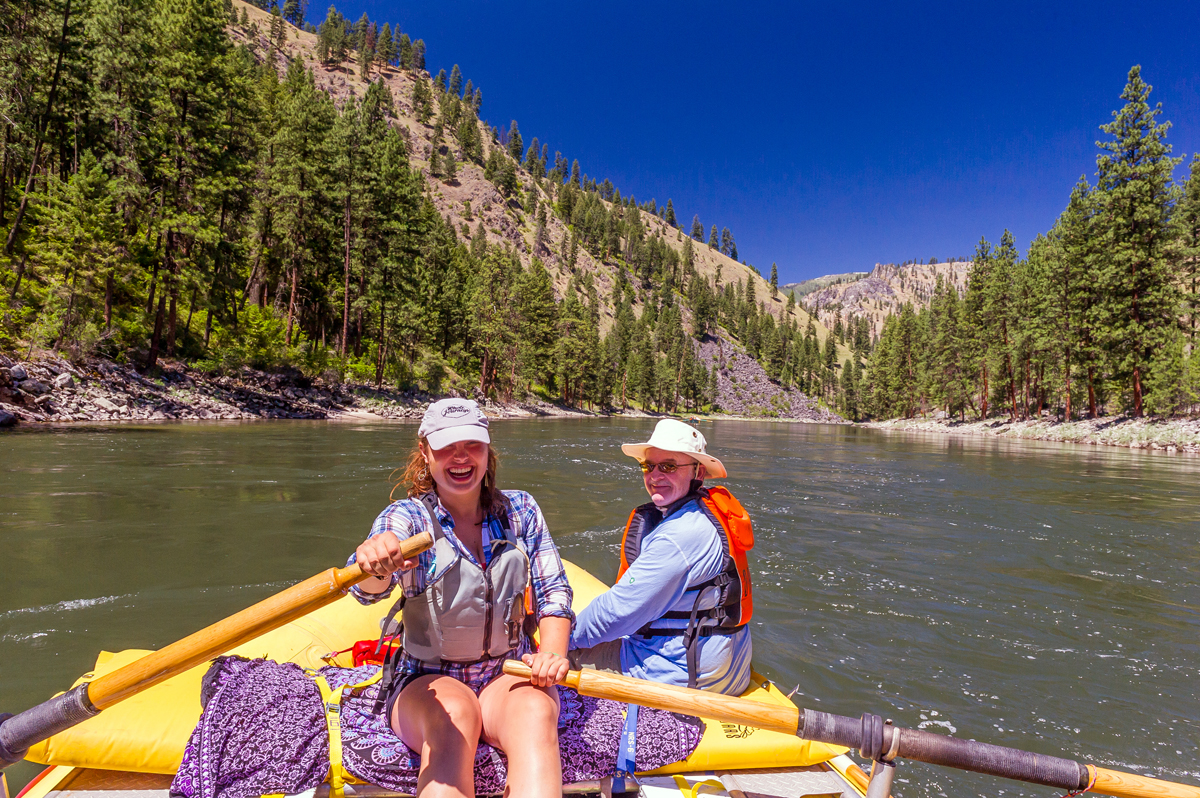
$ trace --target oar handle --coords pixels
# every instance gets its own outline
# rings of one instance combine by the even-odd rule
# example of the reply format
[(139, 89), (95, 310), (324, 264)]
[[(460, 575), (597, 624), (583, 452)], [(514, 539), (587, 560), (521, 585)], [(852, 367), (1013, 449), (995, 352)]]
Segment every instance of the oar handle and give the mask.
[[(1092, 792), (1124, 798), (1200, 798), (1200, 787), (1182, 784), (1086, 765), (1070, 760), (885, 724), (879, 716), (866, 714), (858, 718), (768, 704), (746, 699), (646, 681), (591, 669), (569, 672), (562, 682), (581, 694), (691, 715), (722, 722), (752, 726), (855, 749), (868, 758), (903, 758), (1075, 791), (1089, 787)], [(528, 679), (532, 669), (515, 660), (504, 663), (504, 672)]]
[[(737, 723), (789, 734), (796, 734), (800, 716), (797, 707), (763, 703), (747, 699), (637, 679), (588, 668), (576, 671), (569, 671), (562, 683), (584, 694), (664, 710), (702, 717), (720, 722)], [(518, 661), (510, 660), (503, 663), (505, 673), (528, 679), (532, 669)]]
[[(334, 601), (343, 595), (350, 587), (372, 577), (356, 563), (343, 568), (331, 568), (260, 602), (110, 673), (101, 676), (15, 716), (0, 716), (0, 769), (20, 759), (28, 747), (66, 729), (131, 696)], [(410, 560), (433, 545), (433, 537), (427, 531), (401, 541), (401, 555)]]

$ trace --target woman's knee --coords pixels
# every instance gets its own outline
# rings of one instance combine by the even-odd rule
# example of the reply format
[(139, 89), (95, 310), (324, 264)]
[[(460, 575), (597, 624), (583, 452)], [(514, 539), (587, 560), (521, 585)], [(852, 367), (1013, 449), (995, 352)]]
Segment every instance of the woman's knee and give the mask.
[(514, 691), (509, 697), (506, 713), (510, 718), (517, 719), (523, 734), (542, 736), (551, 732), (556, 733), (560, 708), (555, 688), (549, 688), (550, 693), (546, 689), (524, 686)]
[(436, 748), (459, 745), (466, 745), (472, 749), (479, 739), (482, 727), (482, 714), (479, 702), (473, 692), (463, 684), (448, 678), (437, 682), (421, 685), (415, 683), (408, 687), (397, 702), (392, 718), (392, 726), (403, 738), (412, 736), (404, 732), (416, 731), (424, 742)]

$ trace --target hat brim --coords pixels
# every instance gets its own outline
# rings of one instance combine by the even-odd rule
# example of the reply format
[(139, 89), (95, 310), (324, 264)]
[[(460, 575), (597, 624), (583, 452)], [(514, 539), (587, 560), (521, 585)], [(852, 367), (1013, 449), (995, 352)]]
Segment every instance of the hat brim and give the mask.
[(722, 462), (717, 458), (707, 454), (688, 451), (683, 451), (649, 443), (640, 443), (638, 444), (622, 444), (621, 449), (623, 453), (640, 461), (644, 461), (646, 451), (650, 448), (657, 448), (662, 451), (667, 451), (685, 456), (705, 466), (707, 476), (720, 479), (727, 477), (727, 472)]
[(458, 426), (451, 427), (431, 433), (425, 439), (432, 450), (439, 450), (459, 442), (468, 441), (476, 441), (491, 444), (490, 437), (487, 429), (474, 424), (466, 424)]

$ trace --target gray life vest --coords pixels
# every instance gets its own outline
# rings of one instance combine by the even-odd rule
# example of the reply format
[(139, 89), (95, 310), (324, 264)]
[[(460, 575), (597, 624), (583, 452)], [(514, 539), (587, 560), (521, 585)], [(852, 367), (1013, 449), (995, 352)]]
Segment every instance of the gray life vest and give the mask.
[(416, 596), (397, 601), (402, 610), (403, 649), (410, 655), (426, 662), (472, 662), (487, 658), (501, 657), (518, 646), (525, 631), (525, 593), (530, 581), (529, 558), (522, 543), (513, 531), (511, 506), (505, 497), (506, 510), (500, 520), (505, 537), (491, 540), (492, 557), (484, 568), (462, 555), (446, 535), (438, 519), (432, 495), (428, 494), (421, 499), (432, 523), (434, 542), (432, 549), (433, 567), (425, 590)]

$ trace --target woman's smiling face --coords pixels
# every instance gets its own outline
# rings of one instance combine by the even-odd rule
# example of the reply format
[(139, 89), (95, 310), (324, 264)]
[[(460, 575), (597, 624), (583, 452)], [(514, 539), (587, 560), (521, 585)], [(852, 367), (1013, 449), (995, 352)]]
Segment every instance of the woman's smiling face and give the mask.
[(654, 504), (659, 507), (665, 507), (687, 495), (692, 479), (703, 479), (705, 475), (704, 467), (688, 456), (680, 453), (666, 451), (651, 447), (645, 451), (644, 457), (647, 464), (673, 463), (678, 466), (673, 473), (664, 473), (658, 468), (643, 474), (644, 484)]
[(454, 495), (465, 497), (478, 494), (487, 469), (489, 445), (479, 441), (461, 441), (437, 450), (430, 449), (427, 444), (421, 444), (431, 476), (436, 485), (440, 496)]

